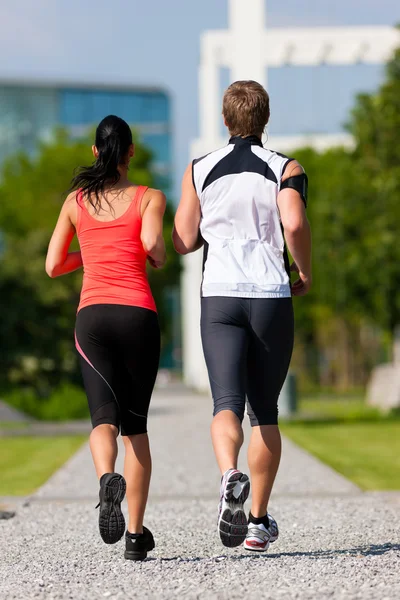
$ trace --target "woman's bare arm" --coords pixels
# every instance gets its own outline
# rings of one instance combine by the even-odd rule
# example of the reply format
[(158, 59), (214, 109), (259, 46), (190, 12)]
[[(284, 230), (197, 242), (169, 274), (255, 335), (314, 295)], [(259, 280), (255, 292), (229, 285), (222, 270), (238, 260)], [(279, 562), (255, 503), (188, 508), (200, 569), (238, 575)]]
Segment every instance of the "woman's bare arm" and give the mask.
[(163, 236), (163, 219), (166, 207), (166, 197), (160, 190), (149, 190), (150, 197), (142, 215), (142, 222), (141, 239), (144, 249), (148, 255), (151, 265), (156, 268), (161, 268), (166, 263), (166, 253), (165, 244)]
[(45, 268), (48, 275), (53, 278), (72, 272), (82, 267), (82, 259), (80, 251), (72, 252), (68, 252), (70, 245), (75, 234), (75, 228), (71, 219), (71, 211), (76, 195), (74, 191), (65, 201), (62, 208), (50, 242), (47, 254)]

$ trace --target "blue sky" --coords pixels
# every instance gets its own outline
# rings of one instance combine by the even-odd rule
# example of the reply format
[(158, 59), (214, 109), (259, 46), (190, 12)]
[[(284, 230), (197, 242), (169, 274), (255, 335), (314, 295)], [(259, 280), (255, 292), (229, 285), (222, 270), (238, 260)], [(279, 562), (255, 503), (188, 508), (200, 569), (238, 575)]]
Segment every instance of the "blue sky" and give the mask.
[[(91, 81), (95, 82), (160, 85), (169, 90), (173, 99), (174, 157), (176, 177), (178, 181), (189, 159), (188, 144), (197, 134), (197, 73), (200, 32), (206, 29), (227, 27), (227, 0), (221, 0), (116, 0), (110, 1), (102, 0), (2, 0), (0, 7), (2, 34), (0, 38), (0, 76), (47, 80)], [(293, 69), (293, 89), (288, 93), (288, 79), (284, 69), (270, 70), (269, 89), (272, 101), (271, 131), (277, 133), (295, 133), (300, 130), (336, 130), (345, 119), (355, 91), (374, 89), (380, 80), (382, 70), (378, 67), (359, 66), (351, 69), (321, 67), (317, 69)], [(268, 0), (268, 27), (292, 26), (393, 24), (400, 23), (400, 2), (396, 0), (334, 0)], [(284, 116), (291, 113), (290, 123)]]

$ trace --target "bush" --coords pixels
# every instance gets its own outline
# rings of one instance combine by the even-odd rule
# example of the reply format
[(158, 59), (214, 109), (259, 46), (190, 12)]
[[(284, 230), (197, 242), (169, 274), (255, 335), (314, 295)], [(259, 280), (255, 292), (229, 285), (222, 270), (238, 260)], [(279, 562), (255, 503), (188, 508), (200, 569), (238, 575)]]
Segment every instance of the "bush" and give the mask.
[(52, 421), (60, 421), (89, 418), (89, 414), (86, 395), (82, 388), (66, 383), (55, 389), (48, 397), (38, 397), (37, 393), (31, 388), (21, 389), (16, 389), (5, 395), (4, 400), (12, 406), (30, 416), (39, 420)]

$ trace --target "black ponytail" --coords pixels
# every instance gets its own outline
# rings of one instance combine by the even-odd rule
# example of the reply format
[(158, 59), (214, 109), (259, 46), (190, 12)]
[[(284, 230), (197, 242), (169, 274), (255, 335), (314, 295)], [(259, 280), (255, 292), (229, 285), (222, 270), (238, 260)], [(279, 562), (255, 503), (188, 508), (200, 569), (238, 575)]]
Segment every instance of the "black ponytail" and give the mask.
[(132, 133), (128, 124), (122, 119), (114, 115), (110, 115), (102, 120), (96, 130), (95, 144), (98, 151), (98, 157), (92, 166), (79, 168), (71, 183), (71, 190), (75, 190), (80, 189), (84, 195), (93, 206), (97, 213), (101, 206), (101, 196), (103, 196), (106, 186), (109, 187), (117, 184), (120, 178), (120, 174), (118, 168), (127, 158), (127, 154), (132, 143)]

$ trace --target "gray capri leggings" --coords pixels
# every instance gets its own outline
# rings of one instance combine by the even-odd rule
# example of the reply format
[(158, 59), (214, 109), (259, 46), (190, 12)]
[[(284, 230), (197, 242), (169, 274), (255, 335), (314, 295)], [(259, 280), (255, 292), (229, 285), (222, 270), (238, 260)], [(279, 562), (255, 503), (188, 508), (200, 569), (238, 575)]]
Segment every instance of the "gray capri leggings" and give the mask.
[(214, 417), (219, 411), (232, 410), (242, 422), (244, 415), (247, 396), (247, 410), (252, 426), (278, 424), (278, 398), (287, 374), (292, 354), (294, 337), (294, 324), (292, 298), (255, 298), (248, 299), (232, 297), (202, 297), (201, 330), (203, 347), (214, 404)]

